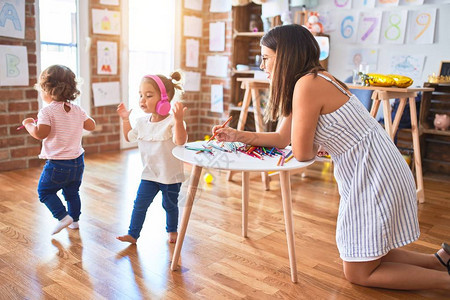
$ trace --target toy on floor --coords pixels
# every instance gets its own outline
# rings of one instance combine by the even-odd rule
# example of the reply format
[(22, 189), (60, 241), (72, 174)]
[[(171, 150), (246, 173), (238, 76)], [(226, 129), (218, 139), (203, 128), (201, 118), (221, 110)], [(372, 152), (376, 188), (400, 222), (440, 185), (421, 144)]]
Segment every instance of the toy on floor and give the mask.
[(205, 183), (210, 184), (214, 181), (214, 177), (209, 173), (205, 173), (204, 177), (203, 178), (205, 182)]

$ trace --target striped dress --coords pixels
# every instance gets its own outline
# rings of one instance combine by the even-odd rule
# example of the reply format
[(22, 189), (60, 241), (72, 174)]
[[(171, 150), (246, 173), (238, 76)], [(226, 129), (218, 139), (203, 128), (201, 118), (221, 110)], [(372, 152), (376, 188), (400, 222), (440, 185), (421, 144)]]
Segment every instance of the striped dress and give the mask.
[(351, 96), (336, 83), (322, 73), (318, 75), (334, 84), (342, 92), (349, 96), (349, 100), (337, 110), (328, 114), (320, 115), (315, 135), (314, 142), (322, 146), (331, 156), (334, 163), (334, 173), (338, 186), (340, 197), (339, 211), (337, 222), (336, 240), (341, 258), (345, 261), (370, 261), (384, 255), (393, 248), (401, 247), (418, 239), (420, 233), (418, 224), (416, 191), (414, 178), (404, 159), (386, 132), (369, 113), (355, 95)]

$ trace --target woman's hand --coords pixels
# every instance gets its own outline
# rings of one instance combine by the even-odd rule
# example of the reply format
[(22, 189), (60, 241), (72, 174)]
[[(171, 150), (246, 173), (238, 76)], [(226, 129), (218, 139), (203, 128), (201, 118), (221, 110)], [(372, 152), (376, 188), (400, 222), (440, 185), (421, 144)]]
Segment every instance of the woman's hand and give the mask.
[(221, 125), (216, 125), (218, 126), (214, 126), (212, 132), (214, 136), (215, 133), (215, 138), (220, 142), (233, 142), (237, 141), (237, 130), (229, 127), (222, 128)]
[(176, 102), (172, 109), (174, 118), (176, 122), (182, 122), (184, 118), (184, 114), (187, 109), (187, 107), (184, 107), (182, 103), (180, 102)]
[(319, 157), (329, 156), (328, 152), (323, 149), (322, 146), (319, 146), (317, 154), (318, 158)]
[(124, 120), (128, 120), (130, 114), (132, 110), (133, 109), (127, 110), (124, 103), (120, 103), (117, 108), (117, 112), (121, 119)]

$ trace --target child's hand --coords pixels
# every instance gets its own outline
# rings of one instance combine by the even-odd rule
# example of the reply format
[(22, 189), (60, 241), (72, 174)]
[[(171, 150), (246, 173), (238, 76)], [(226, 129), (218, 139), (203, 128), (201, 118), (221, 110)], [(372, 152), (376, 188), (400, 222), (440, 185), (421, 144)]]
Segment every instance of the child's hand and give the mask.
[(129, 116), (132, 110), (133, 109), (127, 110), (124, 103), (120, 103), (117, 108), (117, 112), (118, 114), (122, 120), (126, 120), (129, 119)]
[(26, 126), (26, 124), (33, 123), (36, 121), (32, 118), (27, 118), (23, 120), (22, 123), (23, 126)]
[(218, 126), (214, 126), (212, 131), (214, 135), (215, 133), (216, 135), (216, 139), (220, 142), (232, 142), (237, 141), (237, 130), (229, 127), (222, 128), (221, 125), (216, 125)]
[(172, 110), (173, 112), (174, 117), (176, 121), (183, 121), (184, 117), (184, 114), (187, 109), (187, 107), (184, 107), (182, 103), (180, 102), (176, 102)]

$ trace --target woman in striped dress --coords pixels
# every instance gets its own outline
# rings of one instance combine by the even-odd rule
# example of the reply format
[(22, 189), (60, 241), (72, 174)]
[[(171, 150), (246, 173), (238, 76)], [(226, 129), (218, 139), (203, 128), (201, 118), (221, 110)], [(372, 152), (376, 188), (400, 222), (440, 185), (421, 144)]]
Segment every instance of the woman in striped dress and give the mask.
[(284, 147), (291, 143), (294, 156), (299, 161), (311, 160), (317, 155), (319, 145), (331, 155), (335, 168), (335, 176), (341, 197), (337, 223), (336, 241), (343, 263), (345, 276), (350, 281), (359, 285), (396, 289), (450, 289), (450, 249), (445, 243), (436, 254), (424, 254), (405, 250), (400, 248), (416, 240), (420, 235), (417, 214), (417, 202), (414, 178), (402, 156), (385, 131), (370, 115), (358, 99), (349, 92), (344, 84), (325, 71), (319, 64), (320, 48), (312, 34), (304, 27), (293, 24), (273, 28), (261, 40), (262, 68), (271, 82), (271, 99), (266, 110), (268, 119), (276, 120), (280, 115), (284, 117), (277, 132), (259, 133), (240, 131), (230, 128), (213, 127), (219, 141), (238, 141), (255, 145)]

